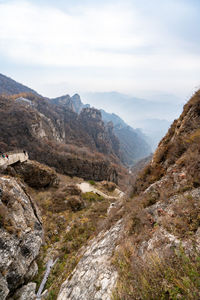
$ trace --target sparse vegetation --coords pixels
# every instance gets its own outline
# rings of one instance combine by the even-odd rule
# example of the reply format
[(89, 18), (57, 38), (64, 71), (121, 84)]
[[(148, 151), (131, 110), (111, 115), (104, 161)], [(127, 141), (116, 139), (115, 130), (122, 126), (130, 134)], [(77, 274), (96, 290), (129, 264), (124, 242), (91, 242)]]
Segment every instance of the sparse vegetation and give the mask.
[(175, 300), (181, 299), (194, 300), (198, 300), (200, 297), (200, 257), (197, 253), (192, 257), (185, 254), (181, 248), (173, 253), (170, 257), (161, 258), (157, 255), (152, 255), (147, 258), (146, 261), (140, 259), (138, 256), (134, 255), (134, 246), (127, 244), (114, 255), (113, 262), (118, 270), (120, 279), (116, 289), (113, 294), (113, 300), (134, 300), (138, 299), (143, 300), (159, 300), (161, 299), (166, 300), (170, 299)]
[(92, 185), (95, 185), (95, 181), (91, 180), (87, 181)]
[(91, 192), (85, 192), (87, 193), (83, 193), (82, 196), (85, 201), (90, 202), (92, 202), (101, 201), (105, 199), (101, 196), (95, 193)]
[(92, 192), (82, 194), (81, 196), (86, 206), (79, 211), (71, 211), (70, 207), (64, 204), (68, 193), (75, 193), (75, 186), (72, 185), (73, 180), (69, 178), (70, 184), (62, 186), (67, 183), (65, 176), (62, 176), (59, 190), (55, 189), (37, 192), (36, 191), (29, 189), (41, 209), (43, 217), (43, 225), (45, 232), (45, 245), (41, 248), (40, 255), (38, 259), (39, 271), (35, 279), (38, 286), (41, 282), (45, 269), (45, 258), (50, 255), (51, 252), (55, 259), (55, 255), (59, 258), (48, 279), (46, 286), (50, 291), (48, 298), (48, 300), (52, 300), (56, 299), (58, 293), (62, 282), (67, 278), (75, 267), (81, 257), (79, 251), (83, 245), (87, 244), (87, 241), (96, 235), (99, 229), (100, 224), (105, 218), (110, 201)]

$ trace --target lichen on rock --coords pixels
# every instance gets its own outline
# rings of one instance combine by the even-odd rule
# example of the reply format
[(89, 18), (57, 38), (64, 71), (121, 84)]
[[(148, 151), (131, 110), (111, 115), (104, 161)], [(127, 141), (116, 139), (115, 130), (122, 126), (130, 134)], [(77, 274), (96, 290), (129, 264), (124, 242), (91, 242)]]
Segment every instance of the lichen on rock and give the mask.
[(68, 279), (64, 282), (62, 286), (59, 294), (57, 300), (65, 300), (69, 299), (74, 300), (89, 300), (94, 299), (103, 300), (107, 300), (111, 299), (112, 289), (114, 288), (117, 278), (117, 273), (111, 263), (112, 253), (116, 246), (117, 241), (120, 235), (122, 228), (122, 222), (118, 221), (111, 229), (105, 232), (101, 232), (97, 237), (90, 241), (83, 254), (83, 255), (75, 269)]
[(12, 295), (21, 286), (31, 280), (37, 271), (37, 267), (35, 260), (39, 252), (40, 247), (42, 243), (43, 235), (42, 225), (36, 205), (33, 202), (30, 196), (26, 193), (25, 188), (22, 184), (17, 182), (14, 178), (6, 176), (0, 178), (0, 187), (2, 191), (2, 195), (0, 201), (0, 265), (1, 287), (0, 291), (1, 299), (5, 299), (10, 294)]

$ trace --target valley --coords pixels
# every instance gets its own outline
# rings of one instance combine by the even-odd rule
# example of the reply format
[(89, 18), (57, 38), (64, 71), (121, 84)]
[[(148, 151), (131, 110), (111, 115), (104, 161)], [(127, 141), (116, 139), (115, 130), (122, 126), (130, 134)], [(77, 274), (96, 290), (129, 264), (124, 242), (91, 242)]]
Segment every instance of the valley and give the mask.
[[(198, 300), (200, 296), (199, 287), (200, 266), (199, 262), (200, 244), (200, 179), (199, 175), (200, 157), (199, 149), (200, 99), (200, 91), (196, 92), (184, 107), (183, 111), (179, 118), (173, 122), (167, 134), (163, 138), (152, 155), (146, 138), (140, 131), (129, 126), (118, 116), (83, 104), (78, 94), (71, 97), (67, 95), (52, 99), (46, 98), (2, 75), (0, 102), (0, 149), (1, 153), (0, 164), (0, 299), (5, 300), (57, 300), (136, 300), (185, 299)], [(37, 298), (37, 293), (45, 273), (48, 262), (55, 262), (50, 269), (45, 286)]]

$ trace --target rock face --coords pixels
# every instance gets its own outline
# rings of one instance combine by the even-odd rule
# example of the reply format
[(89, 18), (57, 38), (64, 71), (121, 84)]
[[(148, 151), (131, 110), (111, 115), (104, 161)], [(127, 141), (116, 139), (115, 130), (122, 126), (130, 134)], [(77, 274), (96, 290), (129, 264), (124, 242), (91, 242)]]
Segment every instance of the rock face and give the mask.
[(6, 299), (9, 293), (11, 295), (20, 287), (25, 284), (33, 278), (37, 271), (37, 265), (34, 259), (37, 257), (42, 241), (43, 234), (41, 221), (36, 207), (29, 195), (25, 192), (25, 187), (14, 179), (6, 176), (0, 178), (0, 186), (2, 193), (0, 197), (0, 275), (1, 279), (0, 290), (0, 299)]
[[(21, 288), (17, 291), (13, 298), (15, 299), (13, 300), (31, 300), (29, 299), (33, 300), (36, 299), (36, 295), (35, 293), (36, 287), (36, 283), (31, 282)], [(9, 300), (11, 300), (10, 298)]]
[[(108, 174), (113, 167), (111, 162), (119, 162), (119, 144), (110, 127), (104, 125), (99, 111), (88, 108), (79, 115), (68, 107), (59, 104), (55, 105), (43, 98), (38, 96), (28, 94), (23, 96), (32, 101), (32, 105), (25, 105), (16, 101), (11, 97), (4, 97), (0, 96), (0, 112), (1, 116), (0, 123), (0, 132), (1, 138), (0, 147), (2, 152), (19, 149), (26, 150), (29, 154), (30, 159), (35, 160), (55, 168), (59, 172), (69, 175), (82, 177), (86, 179), (101, 180), (108, 180), (107, 176), (112, 177), (112, 172)], [(96, 168), (91, 168), (94, 163)], [(103, 171), (106, 164), (106, 172)]]
[(52, 169), (35, 161), (30, 161), (30, 160), (22, 163), (18, 163), (14, 165), (9, 167), (7, 171), (9, 173), (20, 175), (26, 183), (30, 186), (34, 188), (43, 188), (53, 186), (57, 186), (58, 184), (58, 178), (56, 172)]
[(79, 116), (79, 118), (85, 129), (93, 139), (95, 144), (95, 147), (100, 150), (98, 151), (105, 154), (114, 154), (120, 157), (119, 149), (120, 145), (119, 141), (115, 135), (114, 134), (112, 124), (110, 124), (106, 126), (105, 125), (102, 119), (101, 113), (99, 110), (92, 108), (83, 108)]
[(122, 227), (121, 221), (117, 221), (119, 222), (109, 230), (105, 232), (101, 232), (97, 237), (92, 240), (84, 251), (83, 255), (77, 266), (71, 275), (70, 278), (65, 281), (62, 286), (59, 294), (57, 300), (92, 300), (90, 299), (99, 300), (107, 300), (111, 299), (111, 294), (116, 282), (117, 278), (117, 273), (111, 264), (111, 259), (114, 248), (115, 249), (117, 241), (119, 238)]
[[(103, 120), (107, 133), (108, 131), (109, 138), (112, 142), (112, 149), (114, 149), (115, 154), (119, 155), (120, 153), (120, 158), (122, 162), (126, 165), (132, 165), (140, 159), (149, 155), (151, 151), (150, 147), (146, 141), (146, 138), (139, 129), (136, 130), (127, 125), (120, 117), (114, 114), (110, 114), (104, 111), (105, 110), (100, 110), (102, 118), (99, 119), (101, 121)], [(84, 105), (81, 100), (79, 95), (75, 93), (75, 95), (71, 97), (68, 95), (53, 99), (50, 100), (57, 105), (59, 105), (67, 107), (76, 113), (80, 114), (83, 110), (91, 115), (90, 105)], [(96, 120), (98, 118), (97, 115), (94, 115)], [(90, 126), (89, 128), (94, 128)]]

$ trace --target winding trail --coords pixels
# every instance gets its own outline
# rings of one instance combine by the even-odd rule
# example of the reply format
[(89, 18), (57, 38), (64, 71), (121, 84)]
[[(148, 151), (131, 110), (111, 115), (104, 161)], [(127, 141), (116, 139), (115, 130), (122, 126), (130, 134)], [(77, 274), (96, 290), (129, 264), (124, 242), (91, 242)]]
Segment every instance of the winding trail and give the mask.
[(82, 182), (82, 183), (76, 185), (81, 189), (82, 193), (91, 192), (95, 193), (107, 199), (113, 199), (117, 200), (123, 197), (124, 195), (124, 193), (118, 189), (116, 188), (114, 192), (115, 194), (114, 196), (110, 196), (102, 192), (90, 184), (86, 182)]

